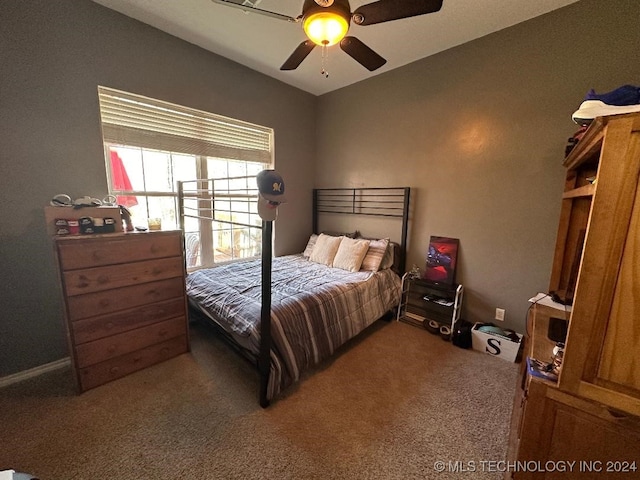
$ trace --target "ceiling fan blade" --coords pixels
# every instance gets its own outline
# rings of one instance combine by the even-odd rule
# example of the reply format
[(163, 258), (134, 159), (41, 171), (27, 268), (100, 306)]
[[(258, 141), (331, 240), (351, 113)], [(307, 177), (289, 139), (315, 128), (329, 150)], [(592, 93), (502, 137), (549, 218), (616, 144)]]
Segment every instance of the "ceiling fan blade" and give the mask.
[(292, 70), (296, 69), (315, 47), (317, 45), (310, 40), (306, 40), (299, 45), (285, 62), (280, 68), (280, 70)]
[(299, 21), (299, 19), (275, 12), (270, 11), (257, 8), (252, 6), (253, 4), (244, 0), (210, 0), (215, 3), (226, 6), (237, 8), (247, 12), (259, 14), (286, 21), (295, 23)]
[(386, 22), (436, 12), (440, 10), (444, 0), (380, 0), (362, 6), (356, 9), (353, 13), (352, 20), (359, 25), (368, 25)]
[(383, 66), (386, 62), (386, 60), (375, 52), (361, 41), (355, 37), (347, 36), (340, 42), (341, 49), (366, 68), (370, 71), (373, 71)]

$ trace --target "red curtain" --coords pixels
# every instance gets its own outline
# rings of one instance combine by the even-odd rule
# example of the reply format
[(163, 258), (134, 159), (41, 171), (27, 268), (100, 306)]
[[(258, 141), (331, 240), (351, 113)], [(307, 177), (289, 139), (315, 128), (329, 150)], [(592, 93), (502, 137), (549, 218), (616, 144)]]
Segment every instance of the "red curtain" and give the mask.
[[(113, 184), (113, 188), (117, 190), (132, 190), (132, 186), (124, 164), (116, 151), (110, 149), (110, 157), (112, 177)], [(127, 195), (128, 196), (119, 195), (117, 198), (117, 204), (127, 207), (131, 207), (138, 204), (137, 198), (135, 196)]]

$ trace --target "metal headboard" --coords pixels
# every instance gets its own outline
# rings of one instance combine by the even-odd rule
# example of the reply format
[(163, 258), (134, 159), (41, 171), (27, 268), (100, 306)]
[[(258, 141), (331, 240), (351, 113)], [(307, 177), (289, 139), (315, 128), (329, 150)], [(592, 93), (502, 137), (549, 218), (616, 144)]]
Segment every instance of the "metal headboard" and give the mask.
[(375, 188), (330, 188), (313, 190), (313, 233), (319, 233), (318, 223), (319, 213), (333, 214), (366, 215), (380, 217), (398, 218), (402, 220), (400, 250), (400, 259), (399, 266), (401, 275), (405, 272), (410, 191), (410, 187), (379, 187)]

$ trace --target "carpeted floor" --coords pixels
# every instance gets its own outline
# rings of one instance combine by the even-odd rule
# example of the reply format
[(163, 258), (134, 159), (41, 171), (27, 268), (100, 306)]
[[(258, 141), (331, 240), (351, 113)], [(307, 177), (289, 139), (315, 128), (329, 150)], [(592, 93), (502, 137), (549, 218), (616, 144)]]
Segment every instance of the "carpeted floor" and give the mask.
[[(210, 329), (194, 323), (191, 329), (192, 352), (76, 396), (69, 369), (62, 369), (0, 390), (0, 471), (9, 468), (37, 475), (41, 480), (152, 479), (442, 479), (463, 478), (469, 474), (451, 472), (454, 462), (475, 463), (474, 479), (501, 479), (502, 474), (480, 463), (504, 460), (518, 365), (474, 351), (460, 349), (423, 330), (403, 323), (379, 321), (325, 364), (316, 369), (265, 410), (257, 402), (257, 375), (252, 366), (216, 337)], [(445, 462), (444, 472), (435, 471), (437, 461)]]

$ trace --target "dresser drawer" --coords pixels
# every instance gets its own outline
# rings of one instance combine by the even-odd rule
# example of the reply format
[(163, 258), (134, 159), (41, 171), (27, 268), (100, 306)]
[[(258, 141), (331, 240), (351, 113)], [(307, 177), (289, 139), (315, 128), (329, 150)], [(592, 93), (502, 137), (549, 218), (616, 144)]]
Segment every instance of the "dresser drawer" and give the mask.
[(127, 375), (136, 371), (166, 360), (188, 351), (187, 337), (183, 335), (158, 344), (153, 345), (134, 352), (93, 365), (86, 367), (77, 370), (80, 388), (83, 391), (90, 389)]
[(58, 240), (58, 255), (60, 264), (63, 271), (134, 262), (181, 255), (183, 247), (182, 242), (182, 235), (180, 231), (170, 231), (166, 232), (140, 233), (128, 233), (119, 235), (90, 237), (69, 237)]
[(174, 337), (186, 334), (187, 324), (185, 315), (160, 322), (154, 324), (82, 344), (76, 345), (76, 354), (77, 364), (81, 368), (129, 353)]
[(182, 257), (171, 257), (154, 260), (149, 260), (120, 265), (116, 265), (70, 271), (63, 274), (66, 291), (67, 295), (71, 296), (111, 289), (175, 277), (184, 276), (184, 266)]
[(71, 323), (74, 340), (76, 344), (81, 344), (120, 333), (138, 328), (175, 317), (184, 316), (186, 311), (184, 298), (179, 297), (174, 299), (149, 305), (145, 305), (111, 314), (79, 320)]
[(183, 276), (174, 278), (117, 289), (80, 295), (67, 298), (68, 318), (72, 322), (77, 320), (115, 312), (153, 303), (163, 300), (180, 297), (184, 299), (185, 291)]

